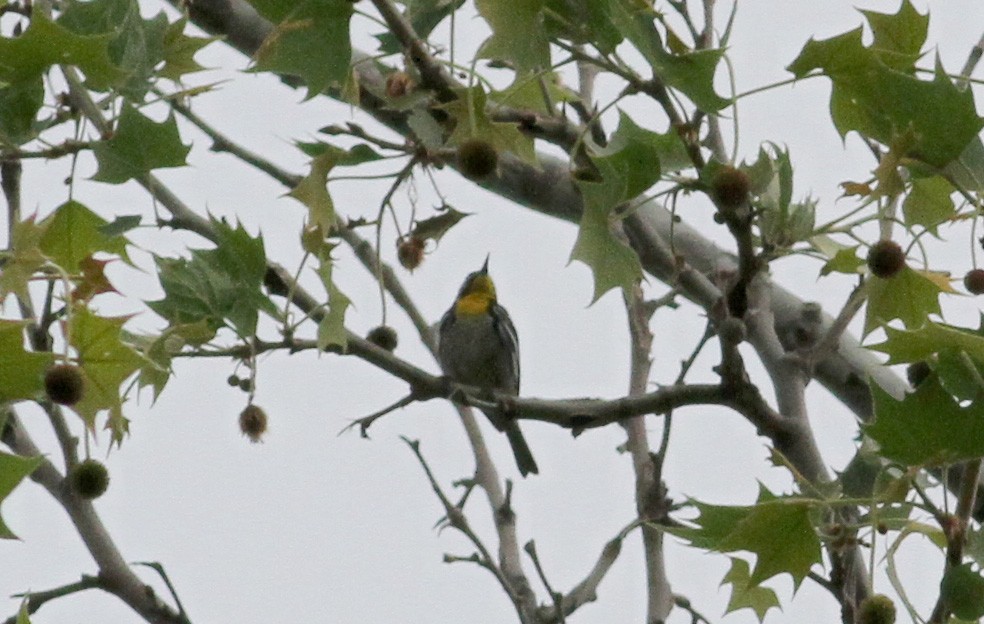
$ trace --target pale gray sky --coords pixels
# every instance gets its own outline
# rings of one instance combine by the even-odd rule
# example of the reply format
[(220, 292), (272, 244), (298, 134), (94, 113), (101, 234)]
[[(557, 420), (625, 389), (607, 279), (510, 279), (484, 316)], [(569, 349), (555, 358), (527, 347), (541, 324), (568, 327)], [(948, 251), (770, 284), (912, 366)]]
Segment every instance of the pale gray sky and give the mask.
[[(257, 401), (270, 413), (270, 433), (262, 445), (250, 445), (239, 433), (236, 421), (246, 395), (225, 385), (234, 365), (216, 360), (178, 362), (176, 377), (154, 407), (147, 396), (128, 406), (132, 436), (106, 460), (113, 481), (96, 506), (127, 560), (162, 562), (194, 622), (380, 622), (489, 624), (514, 621), (514, 611), (490, 574), (471, 564), (442, 564), (442, 554), (470, 555), (473, 548), (457, 534), (432, 528), (442, 512), (418, 464), (398, 436), (421, 439), (423, 452), (443, 484), (468, 476), (473, 464), (451, 406), (436, 400), (389, 415), (374, 426), (369, 441), (338, 430), (402, 396), (406, 387), (354, 358), (306, 354), (266, 356), (260, 362)], [(621, 299), (612, 292), (589, 308), (593, 283), (584, 265), (567, 263), (576, 228), (511, 205), (449, 172), (437, 173), (443, 191), (453, 206), (476, 214), (462, 222), (415, 274), (400, 274), (425, 313), (436, 320), (450, 302), (462, 277), (491, 254), (492, 274), (521, 335), (524, 396), (620, 396), (627, 386), (628, 351)], [(566, 591), (589, 571), (601, 549), (634, 516), (630, 459), (613, 452), (625, 436), (614, 426), (574, 438), (554, 426), (522, 423), (542, 474), (519, 480), (504, 440), (487, 426), (488, 439), (502, 474), (516, 479), (514, 498), (521, 542), (533, 537), (553, 586)], [(293, 171), (303, 174), (306, 161), (289, 142), (313, 137), (318, 127), (351, 119), (351, 109), (320, 97), (308, 102), (270, 77), (243, 73), (248, 60), (216, 43), (198, 57), (214, 70), (192, 78), (197, 83), (225, 80), (216, 91), (195, 99), (195, 110), (222, 131)], [(740, 158), (752, 158), (764, 139), (788, 145), (796, 168), (796, 194), (819, 197), (818, 215), (836, 214), (839, 181), (863, 179), (875, 165), (855, 138), (843, 145), (826, 117), (829, 82), (815, 79), (742, 101)], [(713, 503), (749, 504), (757, 493), (756, 477), (777, 490), (790, 487), (786, 473), (768, 467), (766, 441), (736, 414), (710, 408), (678, 412), (665, 477), (675, 500), (690, 496)], [(183, 138), (194, 143), (190, 168), (159, 173), (184, 201), (199, 211), (240, 218), (251, 232), (263, 231), (269, 257), (291, 268), (300, 257), (296, 240), (304, 212), (278, 185), (224, 155), (211, 154), (208, 139), (186, 127)], [(898, 2), (773, 2), (749, 0), (740, 5), (730, 49), (740, 91), (787, 78), (785, 70), (809, 37), (827, 38), (861, 24), (855, 5), (893, 13)], [(0, 617), (15, 613), (14, 592), (56, 587), (96, 570), (64, 513), (40, 488), (27, 483), (4, 503), (4, 519), (23, 541), (0, 543)], [(598, 601), (571, 618), (580, 624), (644, 621), (645, 589), (639, 538), (634, 536), (601, 588)], [(713, 621), (720, 621), (730, 591), (717, 588), (729, 562), (666, 539), (672, 586)], [(918, 1), (933, 8), (930, 39), (949, 71), (958, 71), (984, 25), (979, 0)], [(656, 314), (655, 382), (671, 381), (703, 329), (703, 319), (686, 306)], [(814, 384), (810, 389), (816, 432), (831, 467), (840, 468), (853, 452), (854, 417)], [(91, 592), (49, 603), (33, 619), (34, 623), (134, 622), (138, 617), (112, 596)], [(354, 302), (347, 324), (361, 333), (380, 322), (377, 292), (352, 256), (341, 252), (335, 276)], [(808, 580), (791, 603), (789, 577), (770, 580), (786, 606), (766, 621), (836, 622), (838, 605)], [(817, 262), (793, 261), (773, 267), (776, 280), (836, 309), (852, 285), (845, 277), (816, 282)], [(152, 203), (135, 185), (111, 186), (83, 181), (76, 186), (76, 198), (102, 214), (152, 214)], [(44, 214), (65, 199), (65, 162), (25, 164), (24, 206)], [(899, 569), (913, 598), (927, 611), (943, 561), (912, 537), (913, 547)], [(152, 276), (117, 265), (114, 275), (128, 300), (103, 295), (100, 307), (105, 312), (135, 312), (134, 299), (160, 296)], [(347, 216), (374, 213), (389, 182), (333, 184), (336, 206)], [(151, 267), (147, 250), (173, 254), (197, 238), (148, 229), (132, 236), (144, 249), (132, 253), (140, 267)], [(390, 321), (400, 332), (399, 356), (437, 372), (402, 315), (390, 305)], [(23, 407), (19, 412), (40, 446), (53, 455), (56, 448), (40, 410)], [(949, 270), (962, 271), (969, 262), (965, 230), (945, 250)], [(692, 196), (681, 211), (704, 219), (716, 239), (728, 244), (724, 228), (711, 228), (707, 199)], [(488, 510), (477, 495), (469, 506), (471, 521), (495, 547)], [(458, 21), (460, 47), (481, 41), (477, 19)], [(714, 350), (696, 366), (695, 379), (710, 379)], [(419, 211), (437, 203), (421, 177)], [(954, 306), (959, 319), (977, 313), (974, 300)], [(749, 610), (722, 619), (737, 624), (757, 621)], [(135, 324), (160, 327), (159, 319), (144, 311)], [(91, 159), (81, 159), (80, 180), (96, 171)], [(662, 422), (649, 420), (655, 445)], [(144, 574), (162, 594), (165, 590), (149, 570)], [(889, 592), (887, 580), (878, 577), (875, 590)], [(647, 292), (660, 295), (665, 288), (653, 281)], [(146, 14), (158, 11), (158, 2), (145, 1)], [(106, 438), (93, 455), (106, 458)], [(677, 611), (670, 622), (690, 621)]]

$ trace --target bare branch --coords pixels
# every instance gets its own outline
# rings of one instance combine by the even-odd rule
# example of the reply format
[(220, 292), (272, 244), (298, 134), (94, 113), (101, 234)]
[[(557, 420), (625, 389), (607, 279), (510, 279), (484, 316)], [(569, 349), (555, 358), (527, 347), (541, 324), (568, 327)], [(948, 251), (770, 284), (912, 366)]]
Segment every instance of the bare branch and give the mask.
[[(647, 580), (647, 622), (665, 621), (673, 606), (672, 593), (666, 571), (663, 547), (663, 532), (647, 522), (665, 516), (668, 511), (666, 492), (656, 468), (649, 444), (644, 414), (624, 420), (621, 424), (627, 435), (627, 448), (632, 459), (635, 481), (636, 510), (641, 521)], [(630, 371), (629, 396), (641, 396), (647, 391), (652, 362), (650, 355), (652, 349), (653, 335), (649, 328), (652, 312), (643, 300), (641, 288), (637, 283), (631, 294), (625, 297), (625, 303), (629, 327), (631, 362)]]
[[(40, 465), (29, 477), (43, 487), (65, 509), (99, 569), (100, 588), (115, 595), (151, 624), (187, 624), (187, 619), (157, 597), (152, 588), (141, 581), (127, 565), (91, 503), (77, 494), (67, 484), (63, 476), (49, 460), (43, 458)], [(15, 413), (10, 409), (1, 440), (15, 453), (23, 457), (38, 457), (43, 455), (20, 423)]]

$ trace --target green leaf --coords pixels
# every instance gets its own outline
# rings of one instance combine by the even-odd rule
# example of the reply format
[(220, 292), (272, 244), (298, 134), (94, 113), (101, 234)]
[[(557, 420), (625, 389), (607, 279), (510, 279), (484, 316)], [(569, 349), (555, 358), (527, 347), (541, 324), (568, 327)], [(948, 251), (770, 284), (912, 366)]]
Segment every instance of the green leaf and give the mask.
[(128, 76), (117, 86), (119, 90), (129, 101), (142, 102), (150, 88), (158, 66), (164, 58), (164, 36), (169, 24), (163, 12), (151, 19), (143, 20), (138, 2), (134, 0), (93, 0), (88, 2), (72, 2), (57, 20), (59, 24), (80, 35), (111, 35), (108, 51), (114, 65), (125, 70)]
[(948, 164), (942, 171), (946, 178), (968, 193), (984, 194), (984, 144), (979, 137), (975, 137), (966, 147), (958, 159)]
[(909, 0), (904, 0), (897, 14), (884, 14), (873, 11), (861, 10), (869, 24), (873, 33), (872, 50), (878, 53), (881, 60), (889, 66), (905, 71), (912, 71), (916, 60), (920, 57), (922, 48), (925, 43), (929, 24), (929, 14), (923, 15), (919, 14)]
[[(83, 419), (89, 428), (94, 431), (96, 415), (101, 411), (119, 412), (122, 406), (121, 387), (143, 364), (144, 360), (136, 350), (122, 340), (121, 330), (123, 325), (130, 317), (101, 317), (84, 308), (78, 306), (71, 317), (70, 337), (72, 346), (76, 349), (85, 387), (82, 399), (72, 407)], [(114, 435), (114, 441), (119, 441)]]
[(864, 433), (877, 442), (884, 457), (906, 465), (935, 465), (955, 463), (984, 455), (984, 402), (976, 401), (963, 408), (942, 387), (935, 376), (931, 375), (901, 401), (894, 398), (875, 384), (872, 385), (875, 421), (862, 426)]
[(984, 565), (984, 528), (972, 524), (967, 527), (966, 534), (967, 539), (963, 553), (979, 566)]
[(721, 585), (728, 584), (732, 585), (732, 592), (726, 610), (726, 614), (747, 608), (754, 611), (760, 622), (764, 621), (765, 616), (770, 608), (780, 607), (779, 599), (772, 589), (750, 583), (750, 568), (746, 561), (736, 558), (730, 558), (732, 563), (731, 568), (722, 581)]
[(820, 270), (820, 275), (825, 276), (833, 272), (849, 274), (858, 274), (862, 272), (862, 267), (865, 266), (865, 260), (861, 258), (857, 255), (858, 246), (839, 249)]
[(100, 251), (112, 254), (128, 260), (126, 251), (127, 239), (119, 235), (107, 235), (103, 230), (110, 224), (81, 203), (71, 200), (60, 206), (41, 223), (45, 230), (40, 242), (40, 249), (56, 264), (70, 273), (77, 273), (83, 260)]
[(925, 325), (914, 330), (902, 330), (886, 327), (886, 340), (868, 348), (889, 354), (888, 365), (904, 363), (909, 363), (927, 360), (941, 350), (950, 349), (965, 352), (975, 361), (984, 363), (984, 337), (981, 333), (944, 324), (928, 321)]
[(255, 54), (256, 71), (267, 71), (298, 76), (308, 87), (307, 100), (319, 94), (333, 83), (341, 85), (348, 81), (352, 53), (349, 30), (349, 24), (353, 11), (353, 3), (348, 0), (304, 0), (288, 3), (264, 0), (251, 2), (261, 13), (276, 24)]
[(163, 123), (155, 123), (131, 106), (125, 105), (121, 114), (116, 130), (109, 140), (96, 143), (93, 148), (99, 167), (92, 179), (113, 184), (119, 184), (134, 178), (139, 178), (157, 168), (186, 166), (185, 159), (191, 147), (182, 144), (173, 112)]
[(546, 0), (545, 25), (550, 37), (580, 45), (589, 44), (605, 54), (611, 54), (625, 38), (610, 19), (608, 3), (597, 0)]
[[(422, 40), (426, 40), (435, 27), (447, 17), (456, 11), (464, 4), (464, 0), (416, 0), (406, 3), (404, 17), (411, 22), (414, 31)], [(376, 36), (380, 42), (381, 51), (388, 54), (402, 52), (403, 48), (396, 37), (388, 31)]]
[(437, 242), (453, 227), (464, 218), (472, 214), (461, 212), (448, 205), (445, 205), (440, 208), (440, 214), (417, 222), (412, 230), (411, 235), (419, 239), (424, 240), (431, 239)]
[(40, 127), (36, 122), (37, 113), (40, 109), (44, 96), (43, 82), (40, 76), (30, 79), (0, 87), (0, 143), (8, 145), (23, 145), (36, 137)]
[(622, 113), (619, 126), (607, 147), (592, 150), (592, 160), (601, 177), (601, 182), (578, 180), (584, 206), (577, 239), (570, 258), (583, 262), (591, 269), (594, 279), (594, 302), (610, 289), (619, 287), (627, 292), (643, 276), (637, 254), (611, 232), (615, 208), (651, 187), (661, 176), (661, 157), (678, 155), (679, 139), (640, 128), (626, 114)]
[(29, 26), (19, 38), (0, 37), (0, 83), (12, 84), (38, 80), (51, 65), (62, 64), (77, 66), (85, 75), (89, 86), (102, 92), (125, 77), (124, 73), (111, 62), (108, 52), (108, 46), (111, 39), (110, 35), (90, 36), (78, 35), (53, 22), (38, 11), (33, 14)]
[(698, 528), (664, 528), (668, 532), (688, 540), (697, 547), (720, 552), (749, 551), (757, 556), (756, 566), (748, 580), (748, 585), (755, 586), (779, 573), (789, 573), (797, 588), (813, 566), (821, 561), (820, 542), (810, 520), (811, 506), (816, 503), (802, 498), (789, 499), (777, 498), (761, 485), (759, 500), (754, 506), (718, 506), (694, 502), (701, 515), (694, 521)]
[(43, 378), (45, 371), (53, 361), (51, 353), (36, 353), (25, 350), (25, 323), (20, 321), (0, 320), (0, 405), (16, 401), (36, 398), (44, 392)]
[(351, 304), (351, 300), (339, 289), (332, 278), (333, 262), (329, 257), (323, 256), (318, 272), (328, 296), (327, 310), (319, 323), (317, 336), (318, 348), (323, 350), (332, 345), (339, 345), (343, 351), (347, 348), (347, 331), (344, 325), (344, 320), (347, 309)]
[(500, 59), (511, 63), (518, 74), (528, 74), (551, 67), (549, 42), (544, 25), (544, 0), (512, 0), (508, 3), (497, 0), (475, 0), (476, 8), (492, 30), (492, 34), (481, 46), (476, 56), (480, 58)]
[[(21, 481), (32, 473), (42, 463), (43, 458), (39, 456), (30, 458), (0, 452), (0, 503), (5, 500)], [(0, 516), (0, 539), (17, 539), (16, 535), (11, 531)]]
[(721, 97), (714, 91), (714, 77), (718, 63), (724, 54), (724, 50), (702, 50), (686, 54), (673, 54), (664, 48), (661, 36), (655, 26), (655, 10), (647, 3), (631, 3), (624, 0), (599, 0), (608, 21), (613, 24), (624, 37), (631, 42), (649, 63), (653, 71), (654, 76), (670, 87), (679, 91), (692, 100), (697, 107), (706, 112), (713, 113), (729, 105), (731, 100)]
[(953, 217), (955, 208), (951, 195), (955, 190), (949, 182), (940, 175), (926, 178), (914, 178), (911, 188), (902, 205), (905, 225), (910, 228), (916, 225), (921, 225), (936, 236), (938, 226)]
[(503, 123), (491, 121), (486, 112), (487, 96), (480, 86), (455, 90), (458, 96), (455, 100), (444, 105), (444, 108), (457, 124), (448, 140), (449, 145), (459, 145), (467, 140), (475, 138), (484, 140), (491, 144), (499, 153), (510, 152), (528, 163), (535, 164), (536, 158), (532, 138), (522, 133), (515, 123)]
[(868, 281), (868, 299), (863, 334), (865, 335), (895, 319), (900, 319), (907, 328), (918, 328), (928, 320), (929, 315), (941, 313), (938, 296), (944, 288), (936, 276), (928, 272), (918, 271), (907, 266), (889, 280), (871, 276)]
[(9, 293), (14, 293), (26, 299), (30, 296), (27, 287), (28, 282), (35, 272), (43, 266), (46, 260), (41, 250), (41, 244), (45, 231), (45, 224), (35, 224), (35, 216), (33, 215), (22, 221), (13, 225), (10, 248), (6, 253), (5, 261), (0, 272), (0, 303), (4, 300)]
[(30, 595), (26, 595), (23, 599), (19, 608), (15, 624), (31, 624), (29, 616), (28, 606), (30, 597)]
[(188, 20), (184, 17), (168, 26), (165, 32), (163, 40), (163, 55), (164, 65), (158, 72), (159, 76), (177, 82), (186, 74), (197, 72), (207, 69), (194, 60), (195, 55), (198, 51), (211, 43), (220, 39), (220, 37), (193, 37), (183, 34)]
[(266, 259), (262, 238), (252, 238), (240, 225), (234, 230), (223, 221), (212, 219), (211, 223), (216, 233), (216, 248), (208, 250), (192, 250), (190, 259), (157, 258), (158, 271), (165, 298), (147, 305), (174, 326), (205, 322), (213, 332), (228, 323), (243, 338), (255, 335), (259, 310), (275, 314), (276, 308), (260, 289), (266, 269)]
[(959, 400), (973, 400), (979, 398), (984, 390), (980, 381), (984, 372), (984, 361), (974, 361), (967, 352), (948, 348), (941, 348), (933, 367), (944, 389)]
[(336, 215), (333, 202), (327, 188), (327, 178), (330, 171), (337, 163), (344, 153), (342, 150), (325, 144), (327, 149), (322, 154), (312, 158), (309, 174), (302, 179), (300, 183), (286, 195), (295, 199), (305, 205), (308, 209), (308, 227), (318, 226), (325, 232), (331, 232), (335, 227)]
[(577, 101), (577, 95), (564, 85), (558, 73), (541, 71), (536, 74), (517, 75), (513, 83), (504, 89), (491, 92), (489, 97), (495, 104), (528, 111), (534, 111), (540, 114), (554, 116), (558, 114), (558, 106), (567, 102)]
[(975, 622), (984, 615), (984, 579), (979, 572), (974, 571), (970, 563), (952, 567), (946, 570), (940, 586), (940, 597), (954, 615), (963, 620)]
[(943, 167), (960, 156), (984, 125), (984, 121), (977, 116), (972, 90), (959, 90), (950, 80), (942, 68), (937, 66), (932, 81), (926, 81), (888, 66), (876, 51), (863, 45), (862, 28), (825, 40), (812, 40), (806, 44), (798, 57), (787, 69), (799, 79), (814, 70), (819, 70), (832, 81), (831, 110), (835, 125), (842, 136), (852, 130), (887, 145), (896, 145), (902, 137), (911, 137), (904, 155), (937, 167)]
[(141, 215), (121, 215), (114, 218), (113, 222), (107, 223), (99, 228), (99, 232), (107, 237), (113, 238), (118, 237), (135, 228), (140, 226), (142, 219)]

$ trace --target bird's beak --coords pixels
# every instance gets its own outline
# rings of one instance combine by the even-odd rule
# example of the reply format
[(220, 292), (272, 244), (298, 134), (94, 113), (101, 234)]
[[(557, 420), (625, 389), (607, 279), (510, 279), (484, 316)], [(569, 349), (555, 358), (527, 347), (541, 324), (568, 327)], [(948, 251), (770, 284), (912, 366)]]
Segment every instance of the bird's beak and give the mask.
[(480, 271), (481, 274), (487, 274), (488, 272), (488, 267), (490, 254), (488, 254), (486, 259)]

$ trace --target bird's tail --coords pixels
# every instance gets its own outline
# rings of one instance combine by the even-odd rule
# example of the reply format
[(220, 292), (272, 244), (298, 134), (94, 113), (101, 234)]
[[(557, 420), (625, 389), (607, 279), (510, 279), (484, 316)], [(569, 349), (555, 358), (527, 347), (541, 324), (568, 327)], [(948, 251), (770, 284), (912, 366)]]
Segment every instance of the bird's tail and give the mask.
[(514, 421), (510, 421), (504, 428), (518, 467), (523, 478), (529, 474), (538, 474), (538, 467), (524, 436), (518, 424)]

